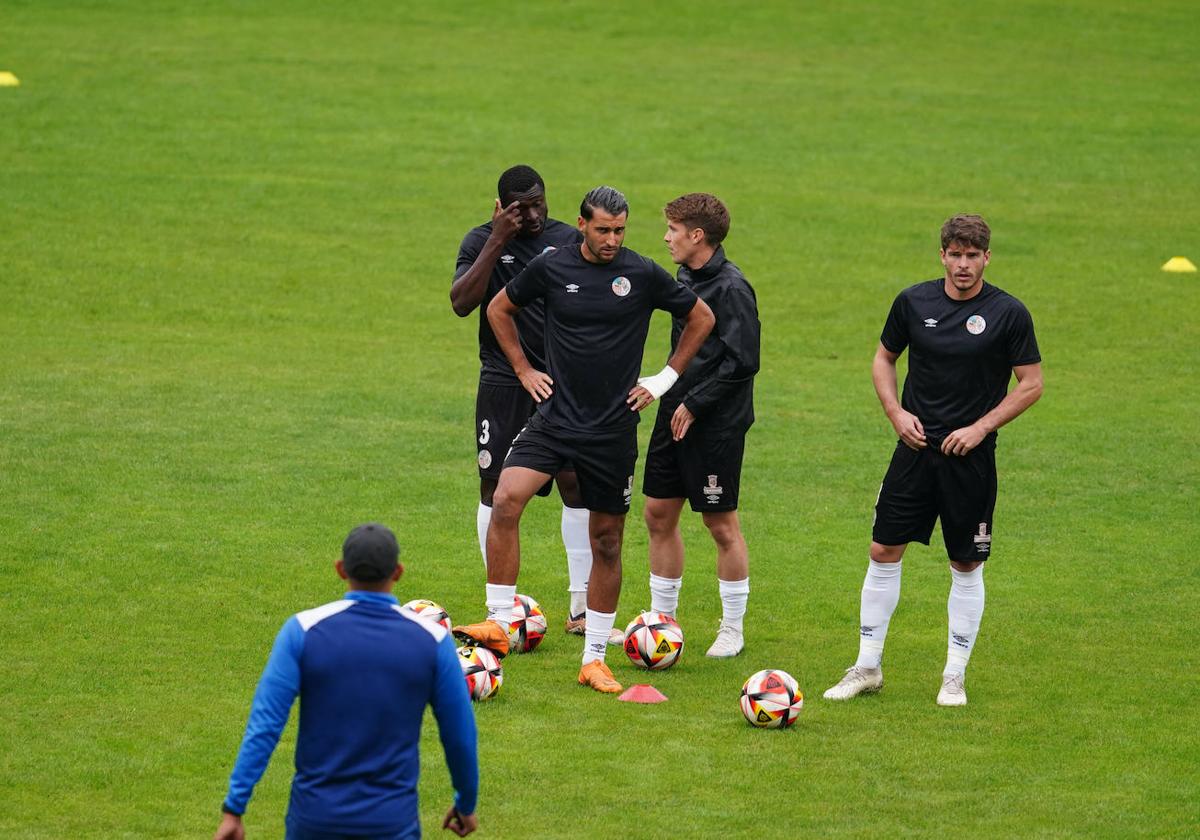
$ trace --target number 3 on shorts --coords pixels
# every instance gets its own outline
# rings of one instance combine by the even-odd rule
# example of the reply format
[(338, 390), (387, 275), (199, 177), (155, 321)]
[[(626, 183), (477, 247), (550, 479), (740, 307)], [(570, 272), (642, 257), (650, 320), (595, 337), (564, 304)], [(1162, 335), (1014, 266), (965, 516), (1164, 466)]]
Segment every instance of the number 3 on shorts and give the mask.
[(481, 432), (478, 441), (481, 445), (487, 445), (490, 440), (490, 424), (489, 420), (485, 419), (481, 422)]

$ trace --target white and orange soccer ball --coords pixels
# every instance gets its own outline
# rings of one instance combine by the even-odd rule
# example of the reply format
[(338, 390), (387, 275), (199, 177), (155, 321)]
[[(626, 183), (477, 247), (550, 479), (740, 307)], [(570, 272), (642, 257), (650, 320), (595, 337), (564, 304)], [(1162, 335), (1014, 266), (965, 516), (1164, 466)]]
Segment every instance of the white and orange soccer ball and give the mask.
[(743, 685), (740, 702), (742, 712), (749, 723), (759, 728), (785, 728), (792, 725), (798, 717), (803, 705), (803, 696), (795, 679), (785, 671), (774, 669), (766, 669), (753, 674)]
[(536, 649), (543, 639), (547, 629), (547, 620), (538, 602), (530, 596), (517, 594), (514, 599), (514, 609), (509, 628), (509, 636), (510, 652), (527, 653)]
[(625, 632), (624, 651), (636, 666), (651, 670), (664, 670), (674, 665), (679, 659), (683, 650), (684, 638), (682, 629), (673, 617), (664, 613), (649, 611), (642, 613), (627, 625)]
[(452, 628), (452, 623), (447, 611), (439, 604), (431, 600), (425, 599), (415, 599), (404, 604), (403, 607), (412, 611), (443, 626), (449, 632)]
[(457, 649), (459, 661), (470, 697), (474, 701), (482, 701), (494, 696), (503, 683), (503, 671), (499, 658), (488, 648), (475, 645), (463, 645)]

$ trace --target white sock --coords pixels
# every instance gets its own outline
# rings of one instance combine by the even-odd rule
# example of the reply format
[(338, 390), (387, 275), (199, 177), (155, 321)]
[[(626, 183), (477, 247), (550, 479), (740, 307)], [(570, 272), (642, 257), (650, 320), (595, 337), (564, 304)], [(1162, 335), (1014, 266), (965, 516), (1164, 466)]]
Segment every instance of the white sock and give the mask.
[(595, 660), (604, 661), (606, 652), (608, 639), (614, 624), (616, 613), (605, 613), (590, 609), (586, 609), (585, 642), (582, 659), (584, 665)]
[(964, 674), (979, 630), (985, 603), (985, 590), (983, 578), (983, 564), (968, 573), (951, 568), (952, 580), (948, 602), (948, 650), (944, 675)]
[(517, 589), (516, 585), (489, 584), (486, 587), (486, 596), (487, 618), (497, 622), (507, 628), (511, 622), (514, 608), (514, 601)]
[(745, 614), (750, 590), (748, 577), (738, 581), (729, 581), (718, 579), (723, 615), (722, 623), (727, 626), (731, 626), (739, 632), (743, 630), (743, 618)]
[(669, 578), (661, 577), (651, 573), (649, 577), (649, 587), (651, 595), (651, 602), (650, 607), (651, 611), (661, 612), (671, 616), (676, 616), (678, 607), (679, 593), (681, 588), (682, 578)]
[(856, 667), (876, 669), (880, 667), (884, 645), (890, 619), (897, 605), (900, 592), (902, 561), (894, 563), (879, 563), (871, 559), (862, 589), (860, 608), (860, 649)]
[(488, 527), (489, 528), (492, 511), (491, 507), (480, 501), (477, 511), (477, 532), (480, 550), (486, 572), (487, 564), (487, 552), (486, 548)]
[(561, 519), (561, 535), (566, 554), (569, 578), (570, 612), (571, 617), (582, 614), (586, 609), (586, 592), (592, 564), (592, 556), (589, 532), (590, 512), (585, 508), (573, 508), (563, 505)]

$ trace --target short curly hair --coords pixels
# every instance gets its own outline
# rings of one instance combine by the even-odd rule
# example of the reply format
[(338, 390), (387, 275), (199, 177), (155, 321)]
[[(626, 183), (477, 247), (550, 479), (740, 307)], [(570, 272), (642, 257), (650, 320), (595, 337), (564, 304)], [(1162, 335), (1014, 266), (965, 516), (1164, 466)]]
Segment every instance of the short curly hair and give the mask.
[(668, 220), (681, 223), (691, 229), (701, 228), (704, 232), (706, 242), (711, 246), (716, 247), (726, 238), (730, 227), (730, 218), (727, 208), (716, 196), (705, 193), (691, 193), (679, 197), (665, 205), (664, 212)]

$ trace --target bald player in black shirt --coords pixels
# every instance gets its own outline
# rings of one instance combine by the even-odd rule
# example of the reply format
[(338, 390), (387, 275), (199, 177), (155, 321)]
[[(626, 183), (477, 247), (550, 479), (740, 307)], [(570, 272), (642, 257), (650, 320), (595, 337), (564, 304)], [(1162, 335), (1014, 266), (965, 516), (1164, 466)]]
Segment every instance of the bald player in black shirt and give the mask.
[[(519, 520), (526, 504), (539, 487), (566, 462), (574, 463), (583, 502), (589, 510), (593, 563), (588, 587), (584, 654), (578, 682), (608, 694), (623, 690), (603, 661), (621, 588), (621, 547), (625, 516), (629, 508), (636, 457), (638, 413), (659, 397), (676, 381), (711, 330), (715, 319), (707, 305), (654, 262), (622, 247), (629, 207), (623, 195), (612, 187), (597, 187), (583, 199), (577, 225), (584, 237), (581, 246), (544, 253), (492, 300), (487, 313), (496, 337), (522, 384), (538, 404), (536, 413), (514, 441), (497, 485), (488, 537), (487, 621), (455, 628), (455, 634), (505, 654), (508, 649), (507, 632), (519, 568)], [(651, 313), (660, 308), (685, 321), (684, 329), (666, 367), (654, 376), (638, 379)], [(531, 366), (518, 341), (515, 318), (520, 309), (540, 300), (545, 305), (546, 371)]]
[[(479, 308), (478, 334), (480, 373), (476, 402), (475, 435), (480, 486), (476, 523), (480, 550), (486, 564), (486, 536), (492, 512), (493, 495), (508, 448), (533, 411), (535, 403), (521, 385), (495, 338), (485, 312), (492, 298), (538, 255), (558, 247), (575, 246), (583, 239), (577, 228), (549, 217), (544, 183), (540, 175), (530, 166), (520, 165), (508, 168), (499, 178), (492, 220), (467, 232), (460, 247), (450, 297), (453, 310), (462, 318)], [(591, 566), (591, 549), (588, 534), (588, 511), (583, 507), (573, 469), (567, 466), (554, 477), (563, 503), (560, 528), (567, 559), (570, 600), (566, 623), (567, 632), (583, 634), (586, 588)], [(544, 368), (544, 313), (540, 301), (518, 314), (518, 332), (523, 352), (535, 367)], [(538, 495), (548, 495), (551, 485), (548, 481)]]
[[(877, 499), (869, 565), (861, 596), (859, 658), (838, 684), (825, 691), (825, 699), (844, 700), (882, 688), (881, 660), (887, 629), (899, 597), (902, 554), (911, 540), (928, 544), (936, 518), (940, 518), (952, 577), (949, 599), (947, 658), (937, 702), (941, 706), (966, 705), (965, 670), (978, 633), (984, 606), (983, 563), (990, 555), (997, 484), (995, 461), (996, 430), (1021, 414), (1043, 394), (1041, 359), (1030, 315), (1020, 301), (982, 279), (990, 258), (990, 229), (979, 215), (957, 215), (946, 221), (941, 232), (941, 256), (945, 277), (907, 288), (893, 302), (873, 364), (874, 387), (899, 439)], [(896, 362), (906, 348), (910, 352), (902, 399), (897, 398)], [(1013, 375), (1018, 382), (1011, 392), (1006, 389)]]

